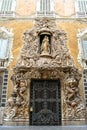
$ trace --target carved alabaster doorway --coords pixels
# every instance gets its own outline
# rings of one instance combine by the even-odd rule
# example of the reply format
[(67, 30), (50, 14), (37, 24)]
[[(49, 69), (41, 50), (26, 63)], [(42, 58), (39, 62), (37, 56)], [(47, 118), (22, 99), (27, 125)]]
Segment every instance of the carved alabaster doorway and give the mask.
[[(85, 109), (82, 98), (80, 95), (79, 83), (81, 76), (81, 75), (75, 67), (72, 59), (67, 48), (66, 43), (67, 39), (66, 34), (63, 30), (56, 29), (57, 27), (55, 21), (56, 20), (46, 19), (37, 19), (36, 18), (34, 27), (30, 30), (26, 30), (23, 35), (23, 47), (18, 58), (17, 63), (14, 69), (14, 73), (12, 77), (11, 78), (13, 82), (13, 91), (10, 98), (8, 99), (4, 114), (4, 123), (11, 121), (16, 122), (16, 121), (25, 123), (32, 124), (31, 121), (33, 119), (33, 124), (38, 125), (39, 123), (39, 126), (42, 122), (38, 123), (39, 121), (35, 124), (34, 120), (31, 116), (31, 114), (30, 114), (33, 110), (32, 106), (31, 105), (31, 99), (33, 100), (32, 96), (30, 92), (31, 88), (32, 79), (37, 80), (41, 80), (46, 81), (50, 80), (60, 81), (61, 99), (61, 119), (59, 120), (59, 117), (58, 112), (56, 113), (57, 119), (62, 122), (69, 120), (72, 121), (85, 120)], [(45, 90), (50, 86), (45, 86), (44, 92)], [(45, 116), (46, 120), (44, 122), (49, 119)], [(50, 124), (48, 123), (49, 125), (53, 125), (52, 123)], [(59, 123), (55, 125), (58, 125), (62, 123)], [(38, 86), (34, 88), (37, 89)], [(49, 112), (49, 110), (47, 114), (48, 116)], [(51, 87), (49, 90), (51, 91)], [(57, 98), (54, 100), (58, 100)], [(36, 113), (34, 114), (37, 114), (37, 110)], [(58, 96), (57, 94), (56, 97)]]

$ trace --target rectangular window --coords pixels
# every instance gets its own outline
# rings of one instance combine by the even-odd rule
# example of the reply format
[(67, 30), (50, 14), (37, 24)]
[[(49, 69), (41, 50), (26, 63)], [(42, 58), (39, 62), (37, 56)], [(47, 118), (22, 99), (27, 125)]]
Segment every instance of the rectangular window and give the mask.
[(1, 91), (4, 93), (2, 94), (6, 94), (6, 90)]
[(84, 79), (84, 82), (86, 82), (86, 79)]
[(13, 16), (15, 10), (16, 0), (0, 0), (0, 16)]
[(5, 103), (2, 103), (2, 107), (5, 107)]
[[(1, 106), (4, 107), (6, 102), (6, 96), (7, 90), (8, 80), (5, 81), (6, 77), (7, 74), (7, 80), (8, 78), (8, 73), (7, 69), (4, 73), (3, 78), (2, 91), (1, 102)], [(6, 82), (6, 83), (5, 84), (5, 82)]]
[(78, 17), (83, 17), (87, 16), (87, 0), (76, 0), (76, 5), (75, 3), (76, 7), (75, 5), (76, 11), (76, 13)]
[[(83, 74), (83, 76), (84, 88), (85, 100), (86, 106), (87, 108), (87, 76), (84, 78), (84, 75), (87, 75), (87, 70), (86, 72), (84, 69)], [(84, 81), (85, 81), (85, 82), (84, 83)]]
[(6, 79), (8, 76), (9, 75), (5, 75)]
[(2, 99), (2, 102), (6, 102), (6, 99)]
[(36, 6), (37, 16), (44, 16), (42, 17), (47, 16), (54, 16), (54, 0), (38, 0)]
[(3, 87), (3, 90), (7, 89), (7, 85)]
[(85, 38), (83, 41), (83, 56), (86, 61), (87, 59), (87, 40)]
[(86, 86), (87, 86), (87, 82), (83, 84), (85, 85)]
[(7, 53), (8, 43), (8, 39), (0, 39), (0, 59), (6, 59), (7, 57)]
[(4, 85), (6, 85), (8, 84), (4, 82)]
[(2, 90), (3, 78), (4, 77), (0, 76), (0, 107), (1, 105), (1, 99), (2, 97), (1, 98), (2, 94)]
[(6, 95), (2, 95), (2, 98), (6, 98)]

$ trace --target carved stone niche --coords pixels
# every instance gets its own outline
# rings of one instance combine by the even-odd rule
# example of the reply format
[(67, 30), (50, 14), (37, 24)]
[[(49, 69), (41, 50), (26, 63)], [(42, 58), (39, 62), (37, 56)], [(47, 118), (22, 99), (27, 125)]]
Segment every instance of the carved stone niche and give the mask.
[(42, 56), (50, 56), (51, 54), (51, 47), (52, 37), (50, 32), (45, 32), (45, 31), (39, 34), (39, 41), (40, 39), (39, 44), (40, 42), (39, 47), (39, 52), (41, 55)]
[[(62, 103), (61, 108), (62, 116), (62, 120), (81, 120), (85, 119), (85, 109), (84, 104), (82, 98), (79, 93), (79, 83), (81, 76), (81, 75), (78, 70), (78, 69), (75, 68), (73, 60), (70, 55), (68, 50), (66, 44), (67, 37), (65, 32), (62, 30), (56, 30), (57, 26), (56, 25), (55, 20), (43, 19), (36, 19), (34, 27), (30, 30), (26, 30), (23, 35), (23, 47), (17, 60), (17, 63), (14, 69), (14, 73), (12, 77), (11, 78), (13, 82), (13, 91), (10, 98), (8, 99), (4, 114), (4, 120), (6, 121), (12, 120), (16, 121), (20, 119), (20, 120), (24, 121), (29, 122), (30, 106), (30, 84), (32, 79), (58, 79), (60, 80), (61, 88), (61, 101)], [(45, 45), (41, 48), (44, 41)]]

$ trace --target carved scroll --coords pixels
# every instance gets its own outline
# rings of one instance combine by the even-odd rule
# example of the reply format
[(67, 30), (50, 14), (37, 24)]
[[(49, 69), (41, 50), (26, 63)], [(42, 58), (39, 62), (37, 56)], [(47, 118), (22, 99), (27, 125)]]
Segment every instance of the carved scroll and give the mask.
[[(29, 112), (30, 114), (29, 105), (30, 101), (29, 97), (30, 91), (30, 83), (32, 78), (37, 79), (60, 79), (61, 86), (62, 102), (63, 119), (71, 120), (72, 119), (80, 119), (85, 118), (85, 109), (84, 104), (80, 95), (79, 83), (81, 76), (77, 69), (74, 67), (74, 63), (72, 58), (71, 57), (67, 48), (66, 43), (67, 38), (66, 34), (63, 30), (59, 30), (55, 29), (57, 28), (56, 24), (54, 20), (42, 19), (40, 20), (36, 20), (35, 23), (34, 27), (30, 30), (26, 30), (23, 35), (23, 48), (22, 48), (15, 67), (13, 77), (12, 75), (13, 87), (13, 91), (10, 98), (8, 99), (7, 104), (4, 115), (5, 120), (6, 119), (23, 119), (28, 118), (29, 120)], [(45, 46), (45, 51), (47, 51), (47, 54), (42, 56), (40, 52), (39, 53), (40, 38), (39, 34), (43, 32), (43, 33), (47, 32), (51, 34), (51, 54), (49, 54), (49, 52), (47, 48), (47, 46)]]

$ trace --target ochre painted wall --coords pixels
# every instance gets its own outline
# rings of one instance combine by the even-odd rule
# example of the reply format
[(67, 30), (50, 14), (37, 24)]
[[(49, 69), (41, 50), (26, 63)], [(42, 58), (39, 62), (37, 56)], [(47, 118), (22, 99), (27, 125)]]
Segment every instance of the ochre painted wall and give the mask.
[(0, 26), (3, 26), (9, 29), (12, 28), (13, 30), (14, 37), (13, 38), (13, 46), (12, 50), (13, 56), (14, 57), (12, 62), (10, 64), (8, 69), (9, 73), (8, 83), (7, 98), (9, 97), (12, 91), (13, 85), (10, 79), (13, 73), (13, 68), (15, 67), (16, 61), (21, 49), (23, 44), (22, 39), (23, 32), (27, 29), (31, 29), (33, 26), (33, 21), (17, 21), (11, 20), (13, 21), (4, 21), (0, 22)]
[(82, 68), (80, 64), (80, 62), (79, 64), (77, 59), (78, 55), (78, 50), (79, 52), (78, 47), (78, 40), (77, 39), (78, 29), (83, 29), (87, 28), (87, 24), (86, 23), (74, 22), (58, 22), (57, 26), (59, 27), (57, 28), (63, 29), (67, 34), (67, 46), (69, 49), (70, 53), (74, 60), (75, 66), (79, 69), (81, 70)]
[[(8, 89), (7, 97), (9, 97), (11, 93), (13, 86), (12, 88), (12, 83), (10, 79), (10, 78), (13, 73), (13, 67), (15, 67), (16, 61), (21, 49), (23, 44), (22, 37), (24, 31), (28, 29), (30, 29), (34, 26), (34, 22), (33, 20), (29, 20), (28, 22), (28, 20), (24, 21), (25, 20), (21, 21), (23, 20), (16, 21), (18, 20), (12, 20), (10, 21), (5, 21), (0, 22), (0, 26), (2, 26), (6, 27), (10, 29), (11, 28), (13, 28), (14, 38), (12, 51), (14, 59), (13, 60), (10, 64), (9, 69), (8, 67), (9, 72), (9, 76)], [(67, 47), (69, 48), (70, 54), (73, 57), (75, 65), (78, 69), (82, 70), (82, 69), (79, 63), (78, 62), (77, 58), (78, 56), (78, 43), (77, 39), (78, 29), (82, 29), (87, 28), (87, 24), (85, 23), (75, 22), (77, 21), (73, 22), (69, 22), (65, 21), (67, 22), (55, 21), (57, 22), (57, 26), (59, 30), (60, 29), (64, 30), (67, 34)]]
[(16, 60), (20, 51), (23, 44), (22, 43), (22, 36), (24, 31), (28, 29), (31, 29), (33, 26), (33, 21), (10, 21), (6, 22), (0, 22), (0, 26), (3, 26), (9, 29), (12, 28), (13, 30), (13, 35), (14, 33), (13, 40), (13, 46), (12, 50), (14, 59), (13, 60), (10, 65), (10, 68), (13, 68), (15, 66)]

